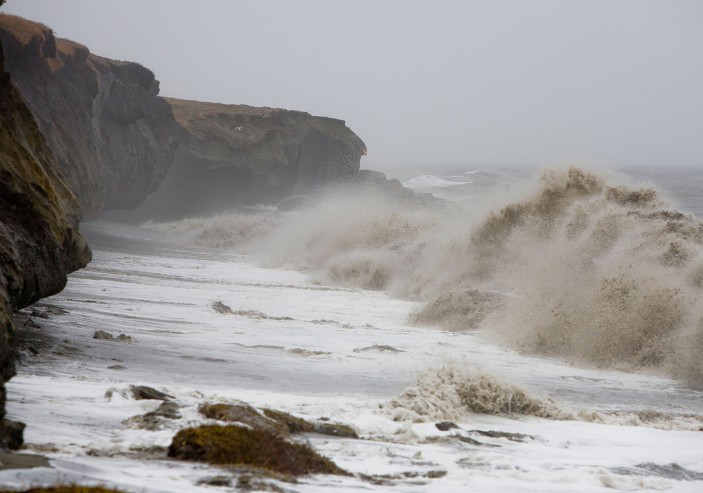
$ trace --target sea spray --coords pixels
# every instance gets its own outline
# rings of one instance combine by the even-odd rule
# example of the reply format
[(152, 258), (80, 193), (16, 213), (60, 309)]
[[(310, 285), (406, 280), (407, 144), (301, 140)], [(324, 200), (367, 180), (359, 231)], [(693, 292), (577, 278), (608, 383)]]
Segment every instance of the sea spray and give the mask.
[(653, 188), (635, 189), (611, 184), (597, 175), (574, 168), (544, 171), (535, 187), (518, 200), (485, 210), (455, 206), (432, 208), (412, 208), (378, 197), (350, 197), (338, 193), (311, 209), (283, 214), (271, 211), (256, 216), (236, 214), (150, 226), (177, 232), (202, 245), (232, 248), (255, 255), (264, 266), (292, 268), (310, 273), (313, 282), (383, 290), (395, 296), (424, 301), (427, 306), (410, 316), (412, 322), (461, 330), (481, 329), (487, 338), (524, 352), (557, 357), (578, 364), (634, 371), (656, 371), (703, 385), (703, 225), (697, 218), (670, 209)]

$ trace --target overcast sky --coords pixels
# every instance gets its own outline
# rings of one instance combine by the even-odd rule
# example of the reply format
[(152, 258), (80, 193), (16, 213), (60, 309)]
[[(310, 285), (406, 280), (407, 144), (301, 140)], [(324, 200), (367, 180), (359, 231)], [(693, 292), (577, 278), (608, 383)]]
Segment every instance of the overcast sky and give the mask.
[(161, 83), (162, 95), (197, 100), (283, 107), (343, 119), (366, 143), (370, 152), (362, 166), (381, 168), (403, 164), (540, 165), (573, 161), (601, 166), (663, 165), (672, 164), (703, 166), (703, 1), (647, 0), (530, 1), (286, 0), (275, 1), (189, 0), (9, 0), (3, 10), (48, 24), (56, 34), (85, 44), (98, 55), (138, 62), (153, 70)]

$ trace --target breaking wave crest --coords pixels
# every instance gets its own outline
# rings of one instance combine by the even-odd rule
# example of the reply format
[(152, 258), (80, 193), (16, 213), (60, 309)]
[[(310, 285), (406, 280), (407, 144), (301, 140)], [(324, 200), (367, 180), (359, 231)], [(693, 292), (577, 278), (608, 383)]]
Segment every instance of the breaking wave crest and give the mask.
[(544, 171), (532, 192), (508, 205), (489, 204), (481, 210), (453, 205), (431, 209), (412, 209), (378, 198), (336, 197), (310, 209), (283, 214), (272, 212), (254, 216), (235, 214), (200, 220), (192, 219), (155, 227), (180, 233), (203, 245), (236, 248), (244, 253), (254, 253), (265, 266), (292, 268), (309, 272), (314, 281), (370, 289), (388, 290), (392, 295), (426, 302), (424, 308), (411, 315), (411, 322), (460, 330), (481, 329), (487, 338), (524, 352), (558, 357), (577, 364), (634, 371), (655, 371), (703, 385), (703, 224), (695, 217), (670, 209), (653, 189), (635, 189), (611, 185), (598, 176), (574, 167), (567, 170)]
[(569, 419), (573, 417), (572, 413), (561, 408), (551, 399), (541, 399), (533, 396), (525, 389), (484, 373), (472, 372), (453, 366), (446, 366), (439, 369), (426, 370), (418, 376), (416, 385), (407, 389), (399, 396), (383, 405), (384, 412), (397, 421), (411, 421), (416, 422), (449, 420), (460, 421), (469, 417), (471, 413), (511, 415), (528, 415), (552, 419)]
[(471, 420), (471, 413), (509, 416), (532, 416), (546, 419), (582, 421), (612, 425), (639, 426), (671, 430), (703, 431), (703, 416), (687, 414), (676, 414), (653, 411), (635, 411), (599, 412), (569, 408), (547, 397), (541, 397), (520, 386), (512, 384), (494, 375), (476, 370), (471, 370), (457, 364), (449, 364), (440, 368), (428, 369), (419, 375), (415, 384), (381, 406), (381, 412), (395, 421), (420, 422), (455, 421), (459, 422)]

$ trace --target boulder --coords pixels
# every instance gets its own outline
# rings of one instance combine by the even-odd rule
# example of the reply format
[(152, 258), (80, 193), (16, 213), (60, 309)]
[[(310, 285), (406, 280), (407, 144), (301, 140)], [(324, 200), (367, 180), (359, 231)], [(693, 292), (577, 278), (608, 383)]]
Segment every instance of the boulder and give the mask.
[(290, 442), (278, 435), (259, 430), (255, 430), (233, 425), (226, 426), (203, 426), (181, 430), (173, 437), (168, 453), (169, 457), (218, 465), (235, 465), (240, 464), (266, 468), (279, 473), (294, 475), (301, 475), (314, 473), (325, 474), (348, 474), (330, 460), (322, 456), (306, 445)]

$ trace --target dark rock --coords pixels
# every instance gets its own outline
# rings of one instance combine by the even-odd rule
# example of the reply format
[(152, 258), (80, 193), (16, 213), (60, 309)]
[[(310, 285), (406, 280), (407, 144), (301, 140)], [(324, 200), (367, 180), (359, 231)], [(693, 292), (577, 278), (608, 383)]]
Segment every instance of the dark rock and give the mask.
[(331, 461), (322, 456), (306, 445), (290, 442), (278, 435), (259, 430), (254, 430), (232, 425), (226, 426), (204, 426), (181, 430), (174, 437), (168, 451), (169, 457), (185, 460), (210, 463), (215, 465), (240, 464), (262, 467), (285, 474), (298, 475), (315, 473), (344, 475), (348, 474)]
[(165, 401), (154, 411), (147, 414), (151, 414), (155, 416), (162, 417), (168, 419), (179, 419), (182, 417), (178, 412), (179, 406), (172, 402)]
[(489, 431), (477, 430), (471, 430), (467, 433), (475, 434), (486, 437), (493, 438), (504, 438), (512, 441), (519, 442), (523, 442), (527, 439), (534, 439), (534, 436), (518, 433), (507, 432), (488, 430)]
[(268, 315), (260, 311), (256, 310), (236, 310), (238, 311), (228, 312), (236, 315), (254, 319), (265, 320), (291, 321), (293, 318), (286, 316), (274, 316)]
[(441, 422), (435, 423), (436, 428), (441, 431), (448, 431), (452, 429), (459, 429), (459, 426), (452, 422), (446, 421)]
[(180, 419), (181, 417), (178, 411), (179, 406), (172, 402), (165, 401), (156, 410), (140, 415), (132, 417), (124, 421), (125, 424), (150, 431), (158, 430), (162, 428), (165, 420), (171, 420)]
[(79, 207), (75, 196), (65, 183), (57, 168), (51, 153), (30, 112), (5, 71), (4, 40), (0, 35), (0, 427), (3, 431), (0, 447), (21, 445), (21, 429), (15, 423), (3, 422), (6, 397), (4, 383), (14, 375), (14, 361), (16, 357), (12, 312), (32, 304), (42, 298), (59, 292), (65, 287), (67, 274), (86, 265), (90, 258), (90, 250), (78, 231)]
[(315, 433), (346, 438), (359, 438), (355, 430), (348, 425), (330, 422), (327, 420), (322, 419), (318, 422), (311, 422), (306, 420), (281, 411), (265, 408), (263, 412), (265, 416), (286, 426), (291, 434), (300, 433)]
[(648, 476), (661, 477), (678, 481), (703, 481), (703, 473), (684, 468), (676, 463), (664, 464), (646, 463), (642, 463), (632, 467), (620, 467), (611, 469), (614, 473), (622, 475), (639, 476)]
[(202, 478), (197, 482), (198, 485), (202, 485), (220, 487), (231, 487), (233, 478), (228, 476), (219, 475), (215, 476), (210, 476)]
[(328, 422), (323, 422), (321, 423), (315, 423), (313, 431), (320, 434), (339, 437), (346, 438), (359, 438), (359, 437), (355, 430), (348, 425)]
[(125, 370), (126, 368), (125, 366), (121, 365), (117, 364), (119, 365), (111, 365), (107, 367), (107, 369), (116, 370)]
[(211, 305), (214, 311), (220, 314), (233, 314), (233, 312), (231, 308), (223, 303), (219, 301), (214, 301)]
[(105, 331), (99, 330), (94, 332), (93, 339), (109, 340), (114, 341), (131, 343), (133, 338), (124, 334), (120, 334), (116, 337)]
[(152, 72), (136, 63), (116, 61), (91, 54), (86, 47), (68, 40), (56, 39), (48, 27), (14, 16), (0, 15), (0, 35), (7, 59), (7, 67), (19, 92), (26, 101), (69, 184), (76, 193), (86, 216), (95, 218), (101, 211), (113, 208), (132, 208), (139, 204), (158, 187), (172, 162), (177, 142), (177, 127), (169, 104), (158, 96), (159, 84)]
[(43, 312), (35, 309), (32, 309), (30, 313), (33, 317), (45, 319), (49, 319), (50, 318), (48, 313), (47, 312)]
[(363, 474), (359, 475), (360, 478), (376, 485), (390, 486), (394, 484), (395, 481), (401, 481), (403, 480), (420, 478), (433, 479), (441, 478), (447, 475), (447, 470), (430, 470), (428, 471), (407, 471), (395, 474), (373, 475), (367, 475)]
[(153, 388), (146, 386), (138, 385), (140, 386), (130, 386), (129, 389), (130, 393), (134, 399), (139, 400), (160, 400), (167, 401), (174, 398), (173, 396), (157, 390)]
[(374, 345), (368, 347), (360, 348), (356, 348), (352, 351), (356, 353), (373, 351), (380, 352), (389, 352), (394, 353), (405, 352), (389, 345)]
[(25, 427), (24, 423), (3, 419), (0, 423), (0, 450), (6, 449), (13, 450), (19, 449), (23, 443), (23, 432)]
[(314, 425), (306, 420), (281, 411), (265, 408), (263, 411), (264, 415), (273, 420), (286, 426), (291, 434), (299, 433), (314, 432)]

